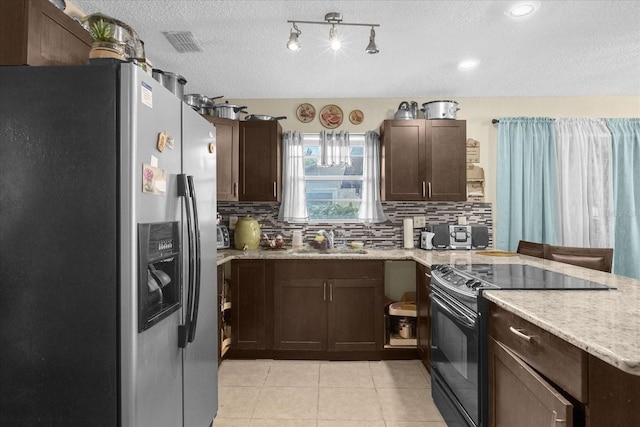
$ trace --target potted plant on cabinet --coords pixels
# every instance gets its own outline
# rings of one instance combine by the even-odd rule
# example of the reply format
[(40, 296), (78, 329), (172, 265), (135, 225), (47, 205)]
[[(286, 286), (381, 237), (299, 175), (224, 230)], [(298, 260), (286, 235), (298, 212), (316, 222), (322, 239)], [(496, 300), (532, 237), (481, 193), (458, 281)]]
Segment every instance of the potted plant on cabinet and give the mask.
[(94, 40), (89, 54), (89, 58), (115, 58), (123, 61), (126, 59), (124, 53), (124, 46), (113, 37), (113, 29), (110, 23), (100, 19), (90, 25), (93, 40)]

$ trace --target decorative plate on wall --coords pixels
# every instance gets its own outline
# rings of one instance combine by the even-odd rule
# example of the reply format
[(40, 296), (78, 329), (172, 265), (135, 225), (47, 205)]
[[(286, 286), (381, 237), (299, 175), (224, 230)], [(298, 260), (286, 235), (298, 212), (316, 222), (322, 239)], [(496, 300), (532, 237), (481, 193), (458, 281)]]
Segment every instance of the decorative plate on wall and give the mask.
[(349, 119), (352, 124), (357, 125), (362, 123), (364, 119), (364, 115), (362, 111), (360, 110), (352, 110), (349, 115)]
[(329, 129), (334, 129), (341, 125), (343, 121), (343, 112), (339, 106), (333, 104), (329, 104), (322, 108), (320, 112), (319, 120), (323, 126)]
[(316, 114), (316, 110), (311, 104), (307, 103), (303, 103), (297, 108), (296, 115), (299, 121), (306, 123), (311, 122), (315, 118)]

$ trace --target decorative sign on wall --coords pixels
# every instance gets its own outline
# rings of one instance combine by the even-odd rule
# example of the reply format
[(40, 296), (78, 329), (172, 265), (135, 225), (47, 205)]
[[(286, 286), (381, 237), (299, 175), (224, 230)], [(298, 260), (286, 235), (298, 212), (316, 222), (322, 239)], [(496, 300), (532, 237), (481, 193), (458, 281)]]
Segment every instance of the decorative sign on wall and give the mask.
[(480, 159), (480, 142), (469, 137), (466, 144), (467, 150), (467, 200), (469, 201), (484, 202), (484, 187), (485, 183), (484, 170), (479, 166), (473, 163), (478, 163)]
[(466, 143), (467, 157), (467, 163), (479, 163), (480, 159), (480, 142), (474, 139), (469, 138)]

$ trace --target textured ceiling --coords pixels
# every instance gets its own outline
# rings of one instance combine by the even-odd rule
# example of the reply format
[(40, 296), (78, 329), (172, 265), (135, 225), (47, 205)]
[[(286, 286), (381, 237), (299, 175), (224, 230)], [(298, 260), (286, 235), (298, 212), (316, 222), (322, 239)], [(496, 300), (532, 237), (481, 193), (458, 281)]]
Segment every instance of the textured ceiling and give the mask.
[[(508, 18), (504, 12), (516, 1), (265, 1), (195, 1), (191, 0), (161, 1), (74, 0), (74, 4), (87, 14), (101, 12), (129, 24), (144, 42), (147, 56), (157, 68), (183, 75), (187, 80), (186, 92), (233, 98), (299, 98), (424, 97), (567, 96), (640, 96), (640, 1), (538, 1), (540, 6), (534, 15), (518, 19)], [(368, 27), (339, 27), (344, 49), (336, 53), (327, 49), (329, 26), (300, 24), (302, 50), (293, 52), (285, 48), (291, 26), (286, 20), (322, 21), (326, 12), (341, 12), (345, 22), (379, 23), (375, 36), (380, 52), (374, 56), (364, 53), (369, 34)], [(204, 49), (202, 53), (178, 53), (164, 37), (162, 31), (191, 31)], [(469, 58), (480, 60), (480, 66), (472, 71), (458, 71), (457, 62)]]

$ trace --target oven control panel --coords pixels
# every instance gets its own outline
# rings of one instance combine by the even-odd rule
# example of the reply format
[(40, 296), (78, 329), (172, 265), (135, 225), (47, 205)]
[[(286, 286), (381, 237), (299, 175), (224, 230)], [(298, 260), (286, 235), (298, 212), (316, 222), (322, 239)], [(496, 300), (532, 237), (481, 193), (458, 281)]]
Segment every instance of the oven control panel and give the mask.
[(472, 276), (464, 272), (460, 269), (448, 264), (432, 265), (432, 276), (435, 277), (440, 285), (452, 290), (458, 292), (471, 296), (477, 296), (479, 289), (497, 289), (498, 287), (490, 283)]

